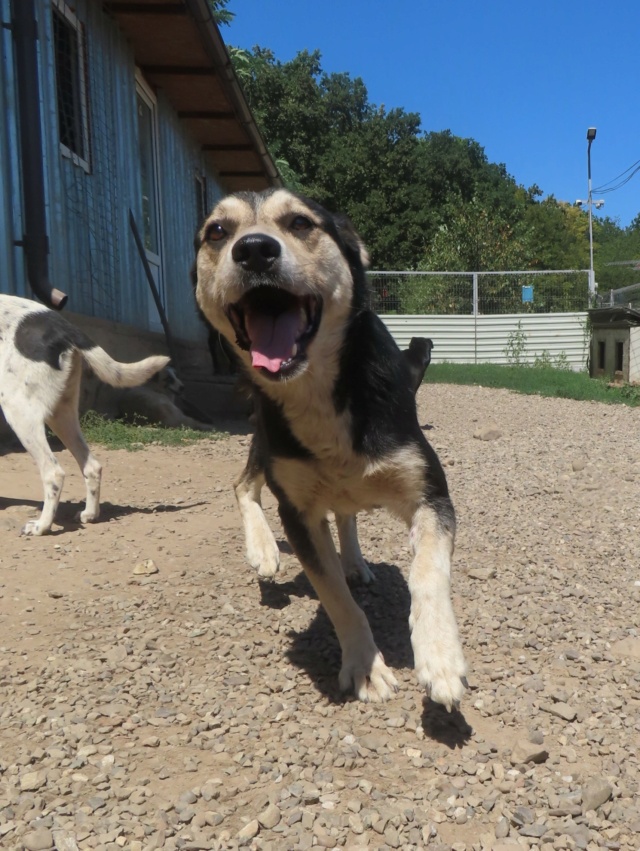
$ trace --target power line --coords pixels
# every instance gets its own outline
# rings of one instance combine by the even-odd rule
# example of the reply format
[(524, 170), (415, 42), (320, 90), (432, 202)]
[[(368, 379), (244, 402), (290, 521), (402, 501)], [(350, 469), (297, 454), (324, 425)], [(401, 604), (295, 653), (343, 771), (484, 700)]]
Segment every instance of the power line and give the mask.
[[(592, 191), (598, 194), (606, 194), (615, 191), (623, 186), (631, 180), (640, 170), (640, 159), (618, 176), (596, 188)], [(613, 186), (612, 184), (616, 181), (621, 181)]]

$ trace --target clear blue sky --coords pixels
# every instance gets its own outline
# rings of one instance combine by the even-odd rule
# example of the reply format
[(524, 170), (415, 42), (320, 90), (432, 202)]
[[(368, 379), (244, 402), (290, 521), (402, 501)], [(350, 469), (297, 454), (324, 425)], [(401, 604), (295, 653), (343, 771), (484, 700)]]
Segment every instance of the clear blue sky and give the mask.
[[(234, 0), (227, 6), (237, 17), (221, 32), (228, 44), (249, 49), (256, 45), (270, 48), (281, 62), (290, 61), (301, 49), (320, 50), (325, 72), (345, 72), (364, 80), (371, 103), (420, 113), (423, 131), (451, 130), (454, 135), (473, 138), (483, 146), (489, 161), (503, 163), (518, 183), (528, 187), (535, 183), (548, 195), (571, 202), (587, 196), (587, 127), (596, 126), (598, 135), (591, 148), (593, 190), (619, 176), (640, 159), (640, 0), (486, 0), (477, 3), (472, 0), (344, 0), (340, 3), (301, 0)], [(601, 196), (606, 202), (602, 212), (626, 227), (640, 211), (640, 171), (624, 187)]]

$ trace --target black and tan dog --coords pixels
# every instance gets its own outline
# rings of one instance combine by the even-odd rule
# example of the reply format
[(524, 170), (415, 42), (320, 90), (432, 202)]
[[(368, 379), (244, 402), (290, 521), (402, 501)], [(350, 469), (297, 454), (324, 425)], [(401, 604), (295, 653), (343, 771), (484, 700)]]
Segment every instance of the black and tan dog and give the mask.
[[(398, 686), (376, 646), (366, 617), (353, 599), (329, 529), (328, 513), (335, 513), (342, 549), (352, 538), (348, 528), (357, 512), (383, 505), (407, 523), (414, 555), (409, 577), (411, 600), (410, 624), (417, 677), (434, 700), (450, 708), (463, 696), (465, 665), (450, 596), (450, 566), (455, 534), (455, 516), (441, 464), (419, 427), (407, 363), (380, 319), (366, 307), (365, 248), (345, 217), (332, 215), (315, 203), (284, 190), (270, 190), (261, 194), (243, 193), (227, 197), (216, 206), (197, 237), (197, 301), (205, 316), (233, 345), (252, 386), (256, 426), (256, 449), (268, 486), (275, 495), (286, 535), (334, 626), (342, 649), (341, 688), (353, 687), (360, 700), (387, 700)], [(266, 524), (258, 500), (253, 522)], [(255, 536), (258, 561), (270, 553), (260, 553), (260, 533)]]

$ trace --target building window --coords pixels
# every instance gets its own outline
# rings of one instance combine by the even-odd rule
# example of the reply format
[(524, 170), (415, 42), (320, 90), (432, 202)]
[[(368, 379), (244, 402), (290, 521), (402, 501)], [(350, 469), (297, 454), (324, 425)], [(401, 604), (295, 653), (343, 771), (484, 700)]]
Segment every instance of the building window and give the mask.
[(624, 346), (624, 342), (616, 342), (616, 359), (615, 368), (616, 372), (623, 372), (623, 364)]
[(57, 108), (60, 146), (62, 154), (70, 158), (84, 169), (89, 171), (89, 129), (87, 99), (86, 60), (84, 34), (82, 25), (66, 3), (61, 0), (53, 0), (52, 12), (53, 18), (53, 33), (56, 79)]

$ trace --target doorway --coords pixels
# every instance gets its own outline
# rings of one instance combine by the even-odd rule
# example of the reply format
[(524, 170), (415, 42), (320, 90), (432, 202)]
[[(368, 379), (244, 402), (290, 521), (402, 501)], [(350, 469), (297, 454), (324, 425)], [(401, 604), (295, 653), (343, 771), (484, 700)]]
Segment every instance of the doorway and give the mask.
[[(142, 212), (142, 220), (140, 224), (141, 237), (145, 248), (145, 252), (162, 305), (166, 308), (166, 304), (162, 268), (162, 225), (160, 209), (158, 154), (157, 105), (154, 95), (139, 73), (136, 73), (136, 95), (140, 176), (140, 204)], [(152, 293), (148, 289), (147, 298), (147, 310), (149, 329), (155, 331), (162, 331), (162, 325)]]

